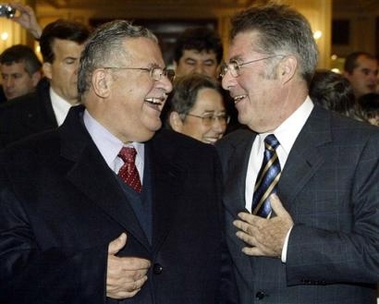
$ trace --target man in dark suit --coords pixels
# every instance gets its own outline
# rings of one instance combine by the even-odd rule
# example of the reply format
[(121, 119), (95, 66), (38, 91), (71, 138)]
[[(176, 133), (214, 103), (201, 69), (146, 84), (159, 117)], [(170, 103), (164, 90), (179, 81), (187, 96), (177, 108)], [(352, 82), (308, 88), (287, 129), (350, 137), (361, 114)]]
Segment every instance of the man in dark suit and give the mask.
[(43, 56), (43, 71), (46, 78), (42, 79), (38, 85), (35, 92), (16, 98), (0, 107), (0, 146), (5, 146), (13, 142), (33, 134), (50, 129), (55, 128), (62, 124), (71, 106), (78, 104), (77, 81), (77, 72), (80, 55), (84, 47), (84, 44), (89, 35), (89, 30), (83, 25), (76, 22), (64, 20), (57, 20), (47, 25), (43, 30), (40, 40), (41, 52)]
[[(73, 303), (202, 304), (237, 303), (238, 299), (233, 293), (233, 283), (229, 258), (223, 236), (223, 224), (221, 208), (221, 169), (216, 151), (213, 147), (174, 132), (167, 131), (155, 132), (161, 128), (160, 114), (168, 93), (172, 90), (173, 71), (166, 70), (156, 37), (145, 28), (132, 25), (126, 21), (114, 21), (99, 28), (89, 40), (81, 57), (78, 90), (84, 105), (72, 108), (65, 122), (60, 128), (43, 133), (6, 147), (0, 157), (0, 303)], [(135, 161), (123, 160), (121, 151), (134, 151)]]
[(223, 166), (225, 194), (224, 201), (226, 212), (227, 238), (232, 257), (242, 304), (259, 303), (290, 304), (376, 303), (375, 284), (379, 279), (379, 129), (338, 115), (313, 104), (308, 95), (308, 85), (316, 68), (318, 53), (308, 21), (295, 10), (285, 5), (268, 4), (263, 6), (254, 6), (238, 14), (232, 19), (231, 38), (227, 63), (222, 69), (222, 83), (234, 99), (240, 122), (247, 125), (251, 130), (240, 130), (225, 137), (217, 143)]

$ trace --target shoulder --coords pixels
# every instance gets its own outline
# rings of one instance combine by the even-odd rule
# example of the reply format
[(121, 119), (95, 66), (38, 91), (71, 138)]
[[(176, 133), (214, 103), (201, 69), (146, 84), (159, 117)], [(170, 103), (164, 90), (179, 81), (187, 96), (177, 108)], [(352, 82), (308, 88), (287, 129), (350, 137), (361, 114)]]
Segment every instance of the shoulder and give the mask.
[(219, 153), (223, 154), (232, 149), (233, 150), (238, 148), (238, 147), (252, 143), (256, 135), (256, 133), (247, 128), (242, 128), (244, 129), (239, 129), (228, 134), (221, 139), (216, 143), (216, 147)]
[(4, 170), (8, 172), (13, 176), (30, 176), (37, 173), (50, 164), (57, 164), (60, 157), (60, 142), (56, 130), (34, 135), (11, 144), (2, 149), (0, 155), (0, 164), (1, 170)]
[(215, 147), (209, 144), (203, 143), (197, 140), (174, 131), (163, 129), (158, 131), (151, 141), (151, 145), (155, 153), (159, 154), (165, 157), (173, 159), (180, 159), (184, 161), (188, 161), (195, 160), (199, 162), (205, 158), (210, 157), (214, 157), (216, 153)]
[(351, 143), (356, 143), (364, 141), (372, 137), (378, 138), (379, 132), (379, 128), (370, 124), (369, 123), (348, 117), (342, 115), (322, 108), (315, 105), (315, 110), (312, 114), (309, 120), (311, 122), (311, 126), (312, 130), (318, 129), (319, 130), (325, 129), (329, 126), (331, 134), (333, 141), (337, 141)]
[(22, 116), (24, 113), (35, 112), (39, 111), (38, 102), (40, 100), (37, 92), (34, 92), (27, 94), (8, 101), (6, 102), (0, 106), (0, 115), (13, 115), (10, 113), (14, 113), (14, 115), (18, 116)]

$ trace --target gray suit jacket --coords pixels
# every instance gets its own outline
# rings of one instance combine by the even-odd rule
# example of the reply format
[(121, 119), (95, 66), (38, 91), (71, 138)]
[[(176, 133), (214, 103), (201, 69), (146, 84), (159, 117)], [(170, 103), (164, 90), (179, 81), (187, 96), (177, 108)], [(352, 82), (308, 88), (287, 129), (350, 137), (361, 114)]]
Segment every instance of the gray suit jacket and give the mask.
[(331, 112), (316, 106), (295, 142), (282, 173), (279, 183), (278, 194), (285, 207), (291, 215), (295, 224), (289, 238), (287, 261), (284, 265), (280, 259), (260, 257), (249, 257), (240, 251), (244, 244), (235, 236), (236, 230), (231, 223), (245, 207), (245, 181), (249, 154), (256, 134), (246, 130), (237, 131), (224, 138), (217, 145), (223, 165), (225, 190), (224, 201), (226, 211), (227, 239), (233, 258), (235, 272), (242, 304), (259, 302), (283, 304), (288, 303), (376, 303), (375, 283), (379, 280), (379, 129), (374, 127), (335, 115)]

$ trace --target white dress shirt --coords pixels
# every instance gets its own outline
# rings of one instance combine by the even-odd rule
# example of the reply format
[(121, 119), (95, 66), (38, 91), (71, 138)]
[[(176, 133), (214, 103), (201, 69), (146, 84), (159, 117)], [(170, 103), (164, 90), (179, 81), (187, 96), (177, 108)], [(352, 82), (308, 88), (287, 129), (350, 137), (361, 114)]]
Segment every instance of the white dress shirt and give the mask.
[(134, 147), (137, 153), (135, 163), (140, 176), (141, 184), (143, 180), (144, 158), (144, 144), (134, 142), (126, 145), (120, 140), (111, 133), (103, 126), (98, 122), (85, 110), (84, 113), (83, 118), (85, 126), (98, 149), (109, 167), (117, 174), (119, 170), (122, 166), (124, 162), (118, 157), (118, 153), (119, 153), (122, 147)]
[(60, 96), (50, 87), (50, 96), (54, 113), (59, 127), (63, 124), (63, 123), (72, 105)]
[[(256, 179), (262, 164), (265, 147), (264, 142), (265, 137), (270, 134), (274, 134), (280, 143), (276, 150), (281, 168), (282, 171), (284, 167), (291, 149), (296, 139), (307, 120), (314, 106), (313, 102), (308, 96), (301, 106), (277, 128), (274, 132), (258, 134), (254, 140), (250, 155), (249, 160), (246, 178), (245, 195), (245, 208), (251, 212), (252, 202)], [(282, 262), (286, 261), (288, 239), (291, 229), (287, 235), (282, 254)]]

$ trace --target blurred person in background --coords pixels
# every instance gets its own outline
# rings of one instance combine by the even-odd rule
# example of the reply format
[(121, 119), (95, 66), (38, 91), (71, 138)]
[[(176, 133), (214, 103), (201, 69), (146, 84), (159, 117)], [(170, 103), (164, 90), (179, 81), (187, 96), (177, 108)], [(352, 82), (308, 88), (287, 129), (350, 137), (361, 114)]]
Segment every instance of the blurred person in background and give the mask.
[(2, 79), (2, 86), (6, 100), (8, 100), (33, 92), (42, 77), (41, 63), (34, 51), (29, 46), (18, 44), (5, 49), (0, 56), (0, 71)]
[(222, 137), (226, 130), (229, 119), (224, 103), (221, 86), (217, 80), (205, 75), (195, 73), (177, 78), (174, 83), (174, 88), (168, 99), (165, 109), (166, 113), (163, 120), (168, 128), (196, 139), (205, 143), (213, 144)]
[(313, 102), (318, 104), (325, 108), (349, 117), (359, 120), (357, 113), (357, 108), (353, 89), (349, 81), (340, 74), (334, 72), (329, 70), (316, 70), (311, 82), (309, 90), (309, 94)]
[(219, 66), (223, 57), (223, 47), (222, 42), (218, 34), (213, 30), (206, 27), (198, 27), (196, 28), (190, 28), (184, 31), (178, 38), (174, 47), (174, 66), (177, 77), (183, 76), (192, 73), (198, 73), (207, 75), (216, 79), (218, 78), (219, 70)]
[(372, 55), (366, 52), (358, 51), (359, 52), (354, 52), (348, 55), (345, 60), (343, 76), (348, 79), (351, 84), (355, 95), (356, 101), (361, 95), (365, 94), (375, 92), (377, 83), (378, 71), (378, 62), (376, 58)]
[(47, 25), (43, 30), (40, 39), (40, 46), (43, 59), (43, 72), (45, 77), (39, 83), (35, 92), (16, 98), (10, 103), (4, 104), (0, 109), (0, 145), (5, 146), (13, 142), (35, 133), (60, 126), (66, 117), (70, 107), (79, 104), (77, 86), (77, 74), (80, 56), (90, 32), (86, 26), (77, 22), (59, 19)]
[[(213, 78), (219, 80), (219, 68), (223, 58), (223, 46), (220, 36), (213, 30), (207, 27), (195, 27), (186, 29), (178, 38), (174, 47), (174, 67), (176, 72), (176, 76), (179, 77), (194, 73), (203, 74)], [(226, 133), (228, 133), (240, 127), (237, 117), (237, 111), (232, 100), (225, 90), (221, 89), (227, 113), (230, 118), (230, 122), (228, 123)]]

